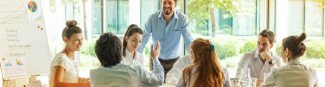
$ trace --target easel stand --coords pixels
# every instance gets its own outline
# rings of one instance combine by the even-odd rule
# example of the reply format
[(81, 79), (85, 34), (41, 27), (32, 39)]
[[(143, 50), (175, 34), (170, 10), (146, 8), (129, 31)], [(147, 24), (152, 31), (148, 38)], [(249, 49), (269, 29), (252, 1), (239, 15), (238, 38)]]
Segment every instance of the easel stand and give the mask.
[(7, 79), (3, 79), (3, 87), (10, 87), (10, 80), (9, 79), (5, 80)]
[(22, 86), (28, 83), (28, 78), (31, 76), (21, 76), (23, 77), (19, 77), (7, 78), (3, 78), (3, 87), (24, 87)]

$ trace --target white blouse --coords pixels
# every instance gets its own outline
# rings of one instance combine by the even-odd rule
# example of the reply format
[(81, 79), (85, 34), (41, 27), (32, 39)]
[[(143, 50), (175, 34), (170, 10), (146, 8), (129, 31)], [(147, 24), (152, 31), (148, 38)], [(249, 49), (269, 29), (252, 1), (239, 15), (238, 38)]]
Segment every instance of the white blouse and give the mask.
[(138, 65), (142, 67), (144, 67), (144, 56), (140, 53), (136, 51), (135, 52), (135, 57), (133, 60), (133, 55), (129, 52), (127, 48), (126, 48), (125, 52), (126, 54), (125, 58), (124, 56), (121, 62), (122, 63), (128, 65)]
[(191, 60), (189, 55), (186, 55), (186, 56), (179, 58), (174, 64), (172, 69), (167, 73), (166, 78), (166, 83), (172, 84), (176, 84), (179, 79), (180, 78), (184, 68), (190, 65), (191, 65)]
[(317, 77), (316, 70), (312, 68), (310, 68), (302, 64), (299, 60), (293, 59), (287, 63), (287, 65), (275, 69), (270, 72), (271, 73), (267, 75), (265, 81), (259, 86), (264, 87), (274, 87), (272, 86), (279, 87), (318, 87), (318, 82)]
[(78, 83), (78, 80), (79, 76), (78, 77), (79, 69), (79, 62), (80, 57), (78, 53), (79, 52), (75, 52), (74, 56), (74, 60), (70, 60), (64, 53), (58, 53), (54, 58), (52, 61), (50, 69), (50, 80), (49, 82), (51, 87), (53, 86), (54, 76), (55, 65), (56, 66), (62, 66), (65, 70), (63, 78), (63, 82), (72, 83)]
[[(191, 71), (191, 77), (190, 81), (189, 86), (187, 86), (187, 84), (188, 82), (183, 83), (183, 74), (181, 74), (181, 76), (178, 81), (176, 85), (175, 86), (175, 87), (193, 87), (193, 85), (195, 82), (197, 78), (199, 73), (195, 73), (196, 69), (197, 71), (197, 66), (194, 66), (192, 70)], [(230, 83), (231, 85), (229, 75), (227, 69), (223, 68), (225, 79), (224, 80), (223, 87), (231, 87), (231, 86)]]

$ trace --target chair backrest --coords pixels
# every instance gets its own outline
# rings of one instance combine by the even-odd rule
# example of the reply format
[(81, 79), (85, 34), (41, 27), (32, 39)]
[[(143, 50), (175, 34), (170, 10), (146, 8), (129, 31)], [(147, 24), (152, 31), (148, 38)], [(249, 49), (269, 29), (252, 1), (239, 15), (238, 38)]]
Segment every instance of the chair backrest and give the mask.
[(36, 80), (38, 81), (35, 81), (31, 83), (25, 84), (24, 87), (42, 87), (42, 85), (40, 80)]

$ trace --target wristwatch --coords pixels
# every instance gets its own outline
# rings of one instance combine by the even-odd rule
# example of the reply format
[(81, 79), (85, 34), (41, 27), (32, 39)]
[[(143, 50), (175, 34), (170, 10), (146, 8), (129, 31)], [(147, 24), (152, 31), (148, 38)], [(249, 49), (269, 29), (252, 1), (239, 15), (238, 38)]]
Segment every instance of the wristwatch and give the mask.
[(269, 66), (270, 65), (275, 63), (275, 60), (273, 58), (272, 61), (269, 62)]

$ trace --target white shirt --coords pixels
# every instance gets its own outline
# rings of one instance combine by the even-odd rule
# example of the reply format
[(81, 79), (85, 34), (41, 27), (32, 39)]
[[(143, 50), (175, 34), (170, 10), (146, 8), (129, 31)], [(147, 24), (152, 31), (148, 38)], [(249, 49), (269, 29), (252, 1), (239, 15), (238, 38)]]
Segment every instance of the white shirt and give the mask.
[(136, 87), (141, 86), (145, 87), (152, 86), (158, 86), (163, 84), (164, 78), (164, 70), (158, 59), (153, 59), (153, 72), (151, 73), (143, 68), (143, 67), (136, 65), (128, 65), (122, 64), (120, 63), (115, 66), (108, 67), (104, 67), (102, 66), (95, 69), (92, 69), (90, 72), (90, 83), (91, 87)]
[(189, 56), (190, 55), (185, 55), (187, 56), (182, 57), (175, 62), (172, 69), (167, 73), (166, 79), (166, 83), (172, 84), (176, 84), (182, 73), (184, 68), (190, 65), (191, 65), (191, 60)]
[(263, 87), (274, 87), (272, 86), (279, 87), (318, 87), (318, 82), (317, 77), (316, 70), (312, 68), (310, 68), (302, 64), (299, 60), (293, 59), (292, 58), (285, 66), (272, 70), (273, 71), (269, 74), (267, 76), (265, 80), (260, 86)]
[[(194, 66), (192, 70), (191, 71), (191, 77), (190, 82), (188, 87), (193, 87), (193, 85), (197, 78), (199, 73), (195, 73), (196, 69), (197, 71), (197, 66)], [(228, 73), (227, 69), (223, 68), (225, 79), (223, 85), (223, 87), (231, 87), (230, 82), (229, 74)], [(183, 86), (187, 87), (187, 83), (185, 83), (187, 82), (183, 83), (183, 77), (182, 76), (184, 75), (181, 75), (181, 79), (180, 77), (175, 87), (185, 87)]]
[(70, 60), (64, 53), (58, 53), (54, 58), (51, 63), (50, 72), (50, 82), (49, 80), (50, 86), (53, 86), (55, 65), (56, 66), (61, 66), (65, 69), (63, 78), (63, 82), (72, 83), (78, 83), (78, 81), (79, 75), (78, 77), (79, 69), (79, 62), (80, 57), (78, 53), (79, 52), (75, 52), (74, 56), (74, 60)]
[(238, 64), (238, 66), (236, 72), (236, 76), (234, 77), (238, 78), (240, 74), (241, 69), (244, 68), (250, 68), (250, 77), (261, 79), (264, 79), (264, 73), (268, 73), (272, 70), (281, 66), (282, 66), (282, 59), (271, 52), (270, 54), (272, 57), (274, 61), (275, 59), (275, 64), (271, 67), (268, 62), (269, 61), (265, 61), (265, 62), (264, 66), (263, 63), (260, 59), (258, 54), (258, 50), (256, 49), (248, 52), (243, 55), (243, 56), (240, 60)]
[(124, 64), (129, 65), (140, 65), (138, 66), (144, 67), (144, 63), (142, 62), (144, 62), (144, 58), (145, 58), (142, 54), (136, 51), (135, 52), (135, 57), (133, 60), (133, 55), (129, 52), (127, 48), (126, 48), (125, 52), (126, 56), (124, 57), (123, 58), (121, 62)]

